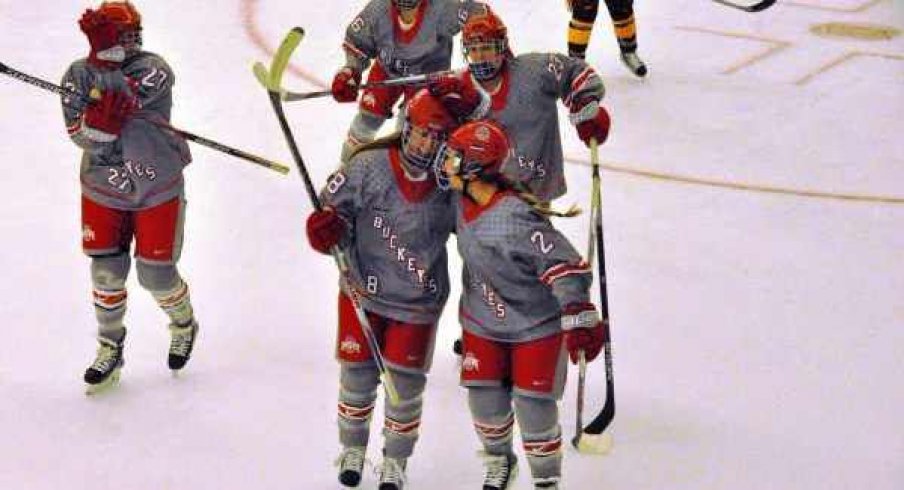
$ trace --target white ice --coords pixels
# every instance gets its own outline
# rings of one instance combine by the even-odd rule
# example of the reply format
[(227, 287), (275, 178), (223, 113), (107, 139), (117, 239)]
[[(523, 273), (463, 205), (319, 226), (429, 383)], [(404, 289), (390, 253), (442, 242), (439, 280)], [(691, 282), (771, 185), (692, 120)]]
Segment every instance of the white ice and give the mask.
[[(653, 72), (647, 81), (634, 79), (619, 65), (607, 15), (601, 12), (588, 57), (605, 78), (614, 125), (610, 141), (602, 148), (605, 233), (618, 407), (612, 453), (602, 457), (566, 453), (566, 489), (895, 490), (904, 488), (904, 154), (904, 37), (874, 41), (815, 37), (808, 27), (825, 22), (863, 22), (904, 28), (901, 2), (856, 0), (795, 0), (756, 15), (736, 12), (703, 0), (636, 2), (641, 53)], [(337, 273), (329, 260), (309, 249), (302, 226), (311, 207), (297, 172), (284, 177), (198, 146), (188, 172), (187, 238), (181, 268), (189, 283), (202, 328), (195, 355), (180, 379), (166, 370), (167, 320), (131, 277), (126, 364), (119, 389), (95, 398), (84, 397), (81, 376), (96, 347), (87, 260), (80, 252), (78, 153), (66, 136), (56, 96), (0, 76), (2, 278), (0, 284), (0, 489), (335, 489), (337, 365), (333, 359)], [(177, 72), (173, 124), (291, 165), (289, 153), (266, 97), (251, 75), (252, 62), (270, 58), (248, 35), (253, 29), (272, 47), (293, 24), (308, 30), (292, 64), (323, 81), (338, 67), (343, 26), (364, 1), (182, 1), (136, 1), (145, 16), (145, 48), (162, 53)], [(444, 319), (428, 390), (420, 443), (409, 465), (410, 489), (477, 489), (483, 472), (450, 345), (457, 332), (453, 298)], [(87, 46), (75, 22), (89, 1), (0, 1), (1, 62), (55, 82)], [(306, 162), (318, 187), (332, 168), (354, 107), (320, 99), (286, 106)], [(495, 0), (516, 52), (564, 50), (567, 15), (560, 1)], [(654, 179), (616, 170), (624, 168), (754, 187), (863, 197), (851, 200)], [(567, 168), (570, 193), (557, 204), (589, 203), (589, 169), (573, 162)], [(603, 363), (590, 364), (589, 412), (599, 409), (603, 398)], [(582, 250), (586, 244), (587, 216), (556, 222)], [(587, 151), (563, 120), (563, 144), (573, 161), (587, 161)], [(574, 386), (569, 387), (560, 412), (566, 436), (573, 435)], [(295, 91), (321, 88), (295, 75), (285, 82)], [(746, 66), (747, 61), (784, 41), (788, 46)], [(379, 461), (379, 435), (375, 427), (369, 458)], [(820, 72), (821, 67), (850, 52), (863, 53)], [(516, 489), (531, 488), (524, 464)], [(700, 29), (760, 38), (715, 35)], [(362, 488), (376, 487), (370, 473)]]

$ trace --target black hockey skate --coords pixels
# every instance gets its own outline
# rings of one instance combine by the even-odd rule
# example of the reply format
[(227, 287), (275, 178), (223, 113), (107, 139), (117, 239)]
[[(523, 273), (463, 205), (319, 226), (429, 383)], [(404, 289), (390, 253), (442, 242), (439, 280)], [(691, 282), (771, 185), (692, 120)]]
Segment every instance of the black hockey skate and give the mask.
[(646, 76), (648, 72), (647, 68), (643, 61), (640, 59), (636, 52), (632, 51), (629, 52), (623, 51), (620, 56), (621, 61), (627, 68), (630, 71), (636, 76), (642, 78)]
[(345, 488), (353, 488), (358, 486), (361, 480), (365, 459), (366, 447), (346, 447), (342, 452), (337, 459), (335, 464), (339, 466), (339, 481)]
[(534, 480), (535, 490), (559, 490), (559, 477), (554, 477), (552, 478), (542, 478)]
[(496, 455), (488, 454), (483, 454), (484, 464), (486, 471), (483, 486), (483, 490), (507, 490), (512, 487), (518, 472), (518, 466), (517, 457), (513, 454)]
[(123, 351), (123, 347), (124, 337), (118, 342), (102, 337), (98, 337), (99, 346), (97, 352), (96, 357), (92, 364), (84, 373), (84, 381), (89, 385), (85, 394), (92, 395), (118, 383), (121, 369), (124, 364)]
[(169, 368), (175, 372), (183, 368), (189, 360), (197, 334), (198, 328), (198, 324), (193, 318), (188, 325), (180, 326), (173, 324), (170, 325), (171, 341), (169, 348), (168, 361)]
[(384, 457), (383, 464), (379, 471), (380, 478), (378, 490), (403, 490), (406, 479), (405, 472), (406, 460), (388, 457)]

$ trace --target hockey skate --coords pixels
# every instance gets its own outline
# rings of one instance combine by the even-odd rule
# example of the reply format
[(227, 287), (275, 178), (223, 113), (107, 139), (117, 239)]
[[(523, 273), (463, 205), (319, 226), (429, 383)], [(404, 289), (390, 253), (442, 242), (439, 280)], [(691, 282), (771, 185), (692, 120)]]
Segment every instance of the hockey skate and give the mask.
[(636, 76), (641, 78), (646, 76), (648, 71), (646, 66), (642, 60), (639, 57), (636, 52), (633, 51), (629, 52), (621, 52), (620, 59), (630, 72), (631, 71)]
[(339, 482), (346, 488), (353, 488), (358, 486), (361, 480), (365, 459), (366, 447), (346, 447), (340, 454), (335, 463), (339, 468)]
[(380, 477), (378, 490), (402, 490), (406, 481), (405, 472), (406, 460), (393, 458), (389, 457), (385, 457), (382, 466), (378, 471)]
[(507, 490), (512, 487), (518, 472), (518, 465), (517, 458), (514, 454), (492, 455), (493, 454), (480, 453), (484, 461), (484, 465), (486, 469), (483, 486), (483, 490)]
[(168, 357), (168, 365), (174, 374), (183, 368), (189, 360), (197, 334), (198, 328), (198, 324), (193, 318), (188, 325), (180, 326), (173, 324), (170, 325), (171, 339)]
[(92, 364), (84, 373), (84, 380), (88, 386), (86, 392), (87, 395), (93, 395), (117, 384), (119, 380), (121, 368), (124, 364), (123, 351), (123, 347), (124, 337), (118, 342), (102, 337), (98, 337), (99, 346), (97, 352), (96, 357)]

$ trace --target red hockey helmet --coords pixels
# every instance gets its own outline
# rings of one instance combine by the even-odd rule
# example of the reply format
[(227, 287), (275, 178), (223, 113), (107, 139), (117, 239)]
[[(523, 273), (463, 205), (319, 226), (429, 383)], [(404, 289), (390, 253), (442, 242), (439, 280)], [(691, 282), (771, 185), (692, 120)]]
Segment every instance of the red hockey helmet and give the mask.
[(492, 11), (488, 5), (484, 5), (481, 10), (472, 13), (467, 19), (462, 30), (462, 41), (464, 57), (468, 60), (471, 73), (479, 80), (491, 80), (499, 73), (506, 58), (511, 56), (507, 35), (507, 28), (499, 17)]
[(141, 15), (131, 2), (127, 1), (104, 1), (97, 10), (97, 12), (113, 22), (116, 26), (120, 34), (120, 41), (129, 56), (137, 52), (141, 49), (142, 40), (141, 33), (142, 29), (141, 22)]
[[(441, 102), (426, 89), (420, 89), (407, 104), (402, 133), (402, 152), (408, 162), (416, 167), (427, 170), (432, 164), (435, 156), (440, 146), (446, 139), (450, 130), (455, 126), (456, 121)], [(417, 136), (412, 135), (417, 132)]]
[(466, 123), (451, 133), (446, 144), (452, 159), (452, 171), (467, 181), (469, 177), (482, 176), (491, 176), (499, 173), (503, 164), (510, 154), (510, 145), (509, 140), (504, 130), (499, 124), (491, 120), (479, 120)]

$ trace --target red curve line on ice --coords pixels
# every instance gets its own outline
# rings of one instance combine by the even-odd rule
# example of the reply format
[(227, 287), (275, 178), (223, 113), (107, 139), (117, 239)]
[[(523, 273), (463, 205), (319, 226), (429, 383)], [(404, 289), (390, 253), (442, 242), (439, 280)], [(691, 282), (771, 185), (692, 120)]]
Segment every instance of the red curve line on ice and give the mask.
[[(257, 24), (258, 0), (241, 0), (240, 5), (242, 21), (243, 26), (247, 35), (255, 46), (262, 50), (269, 58), (272, 57), (275, 51), (273, 47), (267, 43)], [(290, 63), (288, 67), (289, 72), (298, 77), (319, 88), (327, 88), (327, 84), (302, 68)]]

